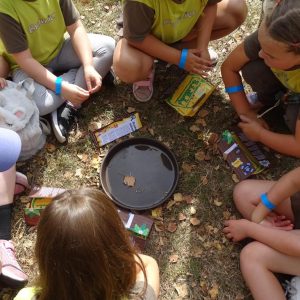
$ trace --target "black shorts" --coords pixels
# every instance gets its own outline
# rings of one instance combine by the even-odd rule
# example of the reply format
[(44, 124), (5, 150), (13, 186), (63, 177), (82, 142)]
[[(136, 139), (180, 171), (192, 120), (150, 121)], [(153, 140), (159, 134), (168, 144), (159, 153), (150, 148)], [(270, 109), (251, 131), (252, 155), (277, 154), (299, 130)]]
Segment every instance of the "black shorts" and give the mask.
[(294, 229), (300, 229), (300, 192), (298, 192), (291, 196), (291, 205), (292, 211), (294, 215)]

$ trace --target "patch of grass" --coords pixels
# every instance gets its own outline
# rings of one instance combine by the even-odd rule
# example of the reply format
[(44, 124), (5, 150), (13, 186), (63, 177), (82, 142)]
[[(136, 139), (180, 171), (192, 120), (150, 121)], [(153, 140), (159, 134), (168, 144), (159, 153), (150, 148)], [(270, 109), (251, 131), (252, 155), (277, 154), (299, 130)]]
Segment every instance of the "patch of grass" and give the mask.
[[(58, 145), (53, 136), (48, 138), (48, 142), (56, 146), (52, 152), (45, 149), (27, 163), (18, 164), (18, 169), (27, 174), (31, 182), (42, 185), (69, 188), (76, 188), (85, 185), (99, 187), (99, 171), (93, 162), (96, 156), (100, 165), (103, 157), (114, 143), (110, 144), (99, 151), (93, 145), (88, 135), (88, 127), (94, 122), (104, 125), (128, 115), (127, 111), (128, 107), (134, 107), (140, 114), (144, 128), (132, 135), (150, 137), (165, 143), (175, 153), (180, 169), (179, 183), (176, 191), (185, 195), (190, 195), (194, 198), (192, 203), (181, 202), (168, 209), (166, 202), (163, 206), (163, 218), (164, 230), (159, 232), (153, 229), (145, 252), (158, 260), (161, 272), (161, 300), (180, 299), (174, 287), (177, 284), (187, 284), (189, 294), (185, 299), (210, 299), (209, 292), (214, 285), (218, 285), (218, 299), (249, 299), (249, 292), (245, 286), (239, 270), (239, 253), (242, 246), (228, 242), (222, 233), (223, 221), (230, 216), (238, 216), (232, 200), (232, 191), (234, 184), (231, 178), (232, 173), (220, 155), (207, 146), (199, 134), (205, 135), (214, 132), (219, 134), (230, 126), (235, 115), (227, 100), (218, 68), (212, 73), (210, 79), (218, 88), (203, 107), (210, 113), (205, 118), (206, 126), (200, 126), (201, 132), (192, 132), (190, 128), (198, 117), (190, 118), (183, 118), (164, 102), (163, 92), (181, 75), (180, 71), (174, 66), (168, 69), (159, 61), (156, 71), (154, 99), (147, 103), (135, 103), (131, 91), (131, 86), (119, 83), (116, 88), (105, 88), (99, 93), (93, 96), (89, 103), (82, 109), (77, 130), (71, 136), (68, 145)], [(115, 21), (120, 12), (120, 3), (116, 1), (94, 1), (84, 5), (75, 1), (82, 15), (82, 20), (90, 32), (96, 32), (116, 36)], [(23, 219), (23, 209), (25, 204), (17, 201), (14, 211), (14, 223), (13, 236), (20, 261), (32, 281), (37, 273), (33, 252), (35, 239), (35, 230), (26, 228)], [(249, 17), (239, 30), (221, 40), (212, 43), (222, 61), (234, 46), (256, 28), (260, 17), (261, 0), (248, 1)], [(298, 160), (281, 156), (274, 159), (271, 169), (258, 178), (276, 179), (299, 164)], [(206, 161), (195, 160), (195, 153), (200, 150), (209, 154), (210, 159)], [(167, 227), (170, 222), (178, 223), (175, 233), (168, 232)], [(176, 263), (169, 262), (169, 256), (176, 253), (179, 257)], [(190, 224), (191, 217), (199, 219), (200, 223), (197, 227)], [(191, 172), (184, 171), (182, 167), (185, 163), (193, 166)], [(186, 215), (186, 220), (178, 221), (179, 213)], [(85, 162), (79, 157), (84, 153), (88, 158)], [(15, 292), (5, 290), (6, 296)]]

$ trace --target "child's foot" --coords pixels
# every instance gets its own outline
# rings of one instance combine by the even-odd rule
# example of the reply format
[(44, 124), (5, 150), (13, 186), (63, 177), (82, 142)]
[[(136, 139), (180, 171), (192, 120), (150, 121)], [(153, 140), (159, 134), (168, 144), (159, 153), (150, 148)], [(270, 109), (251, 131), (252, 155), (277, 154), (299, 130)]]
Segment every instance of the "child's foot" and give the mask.
[(76, 119), (77, 113), (77, 109), (72, 106), (71, 104), (67, 103), (66, 103), (61, 106), (55, 111), (51, 113), (52, 125), (54, 133), (57, 139), (60, 143), (64, 143), (67, 139), (73, 125)]
[(146, 80), (133, 83), (133, 93), (136, 100), (140, 102), (145, 102), (149, 101), (152, 97), (153, 93), (153, 84), (155, 69), (153, 65), (153, 68), (149, 76)]
[(19, 172), (16, 172), (16, 179), (15, 186), (14, 195), (17, 195), (24, 192), (24, 191), (30, 187), (28, 183), (27, 176)]
[(28, 278), (27, 276), (23, 271), (17, 261), (15, 255), (14, 245), (13, 245), (12, 241), (2, 240), (0, 240), (0, 251), (1, 267), (1, 271), (0, 280), (4, 283), (12, 287), (19, 287), (24, 286), (27, 282)]

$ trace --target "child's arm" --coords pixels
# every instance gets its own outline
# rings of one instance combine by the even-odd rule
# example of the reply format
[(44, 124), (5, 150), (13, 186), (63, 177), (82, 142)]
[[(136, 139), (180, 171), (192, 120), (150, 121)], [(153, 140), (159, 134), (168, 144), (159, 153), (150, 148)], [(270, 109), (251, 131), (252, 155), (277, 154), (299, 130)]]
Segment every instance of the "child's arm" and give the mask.
[(85, 29), (81, 21), (79, 20), (71, 25), (66, 27), (69, 34), (74, 48), (83, 66), (85, 79), (89, 93), (93, 93), (99, 90), (102, 84), (102, 79), (99, 73), (95, 69), (93, 65), (92, 49)]
[(212, 4), (214, 5), (207, 5), (203, 11), (203, 15), (197, 25), (198, 32), (197, 43), (197, 49), (201, 50), (202, 55), (201, 56), (209, 60), (210, 60), (210, 57), (208, 51), (208, 45), (210, 40), (214, 22), (216, 17), (217, 11), (217, 4)]
[[(26, 72), (28, 76), (32, 78), (39, 83), (49, 89), (53, 91), (55, 90), (55, 81), (57, 77), (32, 57), (32, 55), (29, 49), (21, 52), (12, 54), (17, 63), (24, 72)], [(70, 84), (66, 82), (62, 82), (62, 94), (63, 98), (69, 100), (75, 105), (79, 105), (86, 100), (89, 96), (89, 92), (73, 84)]]
[(0, 89), (3, 89), (6, 85), (7, 87), (7, 83), (5, 78), (9, 75), (10, 70), (9, 65), (2, 55), (0, 55)]
[[(153, 289), (156, 295), (156, 297), (158, 297), (160, 288), (159, 271), (158, 265), (155, 259), (149, 256), (141, 254), (137, 254), (141, 259), (144, 265), (146, 273), (147, 278), (147, 282)], [(145, 281), (144, 275), (141, 269), (138, 266), (137, 273), (137, 277), (136, 281)], [(136, 259), (137, 263), (139, 261), (137, 257)]]
[[(278, 205), (300, 190), (300, 167), (299, 167), (289, 172), (280, 178), (271, 188), (267, 193), (268, 198), (271, 203), (277, 206)], [(259, 223), (268, 215), (270, 211), (265, 205), (260, 202), (257, 206), (252, 213), (251, 220), (254, 222)]]
[[(169, 63), (178, 65), (180, 60), (181, 55), (181, 51), (166, 44), (161, 41), (154, 36), (149, 33), (142, 41), (138, 41), (128, 40), (128, 43), (132, 46), (149, 55), (153, 57), (158, 58)], [(205, 73), (202, 71), (207, 71), (211, 69), (209, 61), (199, 56), (202, 54), (199, 50), (195, 49), (189, 49), (187, 58), (185, 66), (185, 70), (192, 73), (201, 74)]]
[(231, 220), (225, 221), (225, 227), (223, 231), (226, 235), (226, 236), (234, 241), (239, 241), (247, 237), (254, 239), (262, 243), (267, 245), (272, 248), (285, 254), (292, 256), (300, 256), (300, 240), (299, 231), (285, 231), (277, 229), (269, 228), (259, 224), (243, 219), (239, 220)]
[(0, 77), (3, 78), (7, 78), (9, 74), (10, 70), (9, 64), (8, 63), (1, 54), (0, 56)]
[(256, 120), (251, 119), (244, 116), (240, 116), (242, 121), (239, 126), (243, 131), (249, 139), (260, 142), (265, 145), (274, 150), (283, 154), (296, 157), (300, 157), (300, 120), (298, 119), (296, 123), (295, 135), (287, 134), (276, 133), (269, 130), (265, 128)]
[[(221, 67), (222, 78), (225, 85), (225, 87), (239, 86), (242, 85), (242, 81), (241, 77), (239, 73), (243, 66), (249, 62), (249, 58), (246, 55), (244, 48), (244, 43), (241, 43), (231, 52), (227, 58), (223, 63)], [(238, 115), (243, 115), (247, 116), (252, 119), (256, 119), (256, 113), (251, 107), (247, 100), (246, 95), (244, 91), (229, 94), (230, 100)]]

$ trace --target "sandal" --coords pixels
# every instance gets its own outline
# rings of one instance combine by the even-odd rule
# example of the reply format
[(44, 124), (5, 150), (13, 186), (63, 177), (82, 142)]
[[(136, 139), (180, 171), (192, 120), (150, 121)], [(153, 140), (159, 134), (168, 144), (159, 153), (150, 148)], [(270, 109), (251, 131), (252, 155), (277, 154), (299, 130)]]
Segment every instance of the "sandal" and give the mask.
[(19, 172), (16, 172), (16, 181), (15, 186), (14, 195), (17, 195), (24, 192), (24, 191), (30, 187), (28, 183), (27, 177), (23, 174)]
[(140, 102), (145, 102), (149, 101), (152, 97), (153, 93), (153, 83), (155, 70), (153, 65), (153, 68), (149, 76), (146, 80), (133, 83), (133, 94), (136, 100)]

